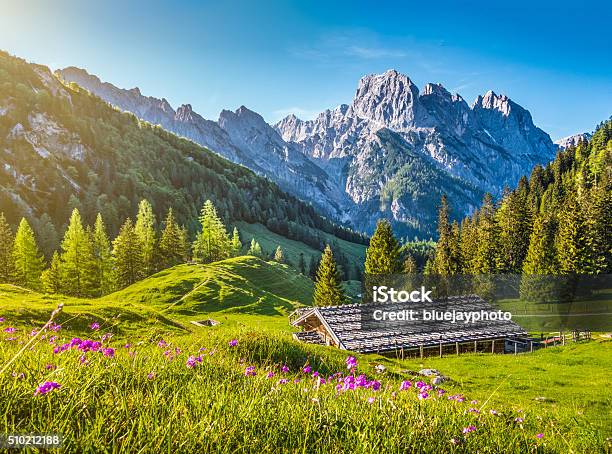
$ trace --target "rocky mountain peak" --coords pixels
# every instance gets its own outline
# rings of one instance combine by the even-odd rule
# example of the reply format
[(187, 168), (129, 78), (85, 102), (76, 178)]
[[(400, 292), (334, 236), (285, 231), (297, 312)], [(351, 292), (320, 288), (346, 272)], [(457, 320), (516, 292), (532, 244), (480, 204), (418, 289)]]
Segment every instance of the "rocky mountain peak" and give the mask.
[(442, 84), (436, 83), (427, 83), (423, 89), (422, 96), (435, 95), (445, 97), (451, 97), (450, 93)]
[(384, 73), (365, 76), (360, 81), (351, 108), (357, 116), (373, 121), (381, 125), (399, 130), (413, 126), (420, 118), (421, 114), (418, 101), (419, 91), (416, 85), (405, 75), (393, 70), (389, 70)]
[(195, 116), (191, 104), (183, 104), (176, 110), (175, 119), (176, 121), (185, 122), (193, 122)]
[(496, 110), (502, 113), (506, 117), (510, 115), (513, 105), (516, 105), (505, 95), (497, 95), (494, 91), (490, 90), (485, 93), (484, 96), (479, 95), (476, 100), (473, 107), (475, 109), (481, 108), (482, 109)]
[(586, 142), (590, 140), (592, 136), (590, 133), (578, 133), (580, 134), (575, 134), (555, 141), (555, 145), (557, 145), (560, 150), (564, 150), (571, 147), (575, 147), (582, 142)]

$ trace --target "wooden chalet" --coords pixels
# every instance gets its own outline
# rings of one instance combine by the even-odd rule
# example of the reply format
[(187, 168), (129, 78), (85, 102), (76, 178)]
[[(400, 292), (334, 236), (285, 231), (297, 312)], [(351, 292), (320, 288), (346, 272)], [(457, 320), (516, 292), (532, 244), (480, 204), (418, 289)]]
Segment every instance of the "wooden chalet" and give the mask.
[(408, 323), (371, 323), (367, 317), (377, 309), (393, 312), (409, 308), (418, 312), (436, 310), (451, 310), (469, 312), (496, 311), (491, 305), (476, 295), (459, 296), (426, 303), (354, 304), (335, 306), (301, 308), (290, 315), (290, 325), (303, 328), (301, 332), (294, 333), (294, 338), (304, 342), (332, 346), (347, 350), (363, 353), (395, 353), (404, 356), (425, 356), (478, 351), (485, 352), (504, 353), (506, 343), (528, 336), (526, 331), (513, 321), (501, 320), (486, 320), (470, 323), (433, 320)]

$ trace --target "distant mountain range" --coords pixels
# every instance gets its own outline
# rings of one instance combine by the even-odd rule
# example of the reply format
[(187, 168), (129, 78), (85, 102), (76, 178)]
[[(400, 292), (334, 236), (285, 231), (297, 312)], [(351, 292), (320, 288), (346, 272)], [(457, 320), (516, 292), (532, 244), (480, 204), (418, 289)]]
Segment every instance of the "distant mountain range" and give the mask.
[(559, 150), (564, 150), (568, 148), (577, 146), (580, 142), (585, 141), (589, 141), (593, 135), (589, 133), (580, 133), (578, 134), (572, 135), (558, 140), (553, 142), (558, 146)]
[(174, 110), (167, 100), (143, 96), (138, 88), (126, 90), (104, 82), (82, 69), (69, 67), (55, 73), (66, 82), (74, 82), (121, 109), (132, 112), (138, 117), (196, 142), (275, 181), (283, 189), (312, 204), (332, 219), (345, 223), (356, 229), (371, 232), (378, 218), (390, 218), (398, 234), (427, 236), (434, 234), (437, 205), (442, 194), (448, 194), (455, 216), (469, 214), (479, 203), (485, 191), (500, 194), (505, 186), (514, 187), (521, 175), (530, 173), (534, 165), (547, 163), (554, 157), (557, 147), (546, 133), (535, 126), (529, 112), (505, 96), (489, 91), (469, 105), (458, 94), (451, 94), (440, 84), (427, 84), (421, 92), (408, 77), (394, 70), (360, 79), (353, 103), (322, 112), (313, 120), (303, 121), (291, 114), (272, 127), (258, 114), (243, 106), (233, 112), (224, 109), (216, 122), (205, 119), (185, 104)]

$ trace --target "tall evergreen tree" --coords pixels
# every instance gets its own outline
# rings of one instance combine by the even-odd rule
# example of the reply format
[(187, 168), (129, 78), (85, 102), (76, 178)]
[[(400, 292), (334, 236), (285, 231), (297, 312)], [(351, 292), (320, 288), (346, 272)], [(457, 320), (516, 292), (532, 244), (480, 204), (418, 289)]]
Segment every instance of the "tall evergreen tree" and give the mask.
[(56, 229), (49, 214), (43, 213), (39, 220), (35, 225), (35, 229), (37, 233), (38, 242), (43, 253), (48, 259), (50, 259), (59, 246), (59, 237)]
[(44, 260), (42, 255), (37, 246), (36, 239), (33, 231), (26, 219), (22, 218), (18, 228), (13, 246), (12, 257), (14, 266), (13, 271), (13, 281), (18, 285), (36, 290), (40, 288), (40, 277), (44, 267)]
[(489, 274), (497, 271), (499, 233), (499, 229), (495, 217), (495, 208), (492, 196), (490, 194), (486, 194), (483, 201), (483, 205), (479, 213), (477, 224), (477, 233), (478, 243), (474, 260), (474, 272), (478, 274)]
[(234, 226), (233, 230), (231, 242), (231, 249), (232, 253), (231, 255), (235, 257), (241, 255), (242, 247), (242, 245), (238, 229)]
[(0, 283), (10, 282), (13, 275), (14, 268), (14, 264), (12, 255), (14, 243), (14, 236), (10, 227), (5, 218), (4, 213), (0, 213)]
[(282, 249), (279, 244), (276, 249), (274, 255), (274, 261), (278, 262), (279, 263), (284, 263), (285, 261), (284, 254)]
[(113, 254), (115, 265), (116, 281), (118, 286), (121, 288), (131, 285), (144, 277), (142, 244), (140, 239), (135, 230), (132, 220), (128, 218), (121, 228), (119, 234), (113, 242)]
[(112, 256), (111, 243), (107, 234), (105, 225), (101, 214), (98, 212), (91, 238), (93, 262), (94, 282), (93, 286), (95, 295), (106, 295), (114, 290), (114, 283), (113, 260)]
[(170, 208), (166, 216), (164, 223), (164, 229), (162, 232), (159, 244), (160, 259), (159, 261), (161, 268), (166, 268), (174, 266), (185, 261), (185, 242), (184, 233), (175, 220), (172, 208)]
[(48, 268), (42, 272), (41, 279), (43, 290), (48, 293), (58, 294), (63, 292), (62, 273), (62, 267), (60, 257), (57, 251), (54, 251), (49, 268)]
[(515, 273), (520, 273), (528, 250), (532, 226), (533, 221), (526, 191), (520, 189), (527, 187), (525, 182), (518, 190), (507, 194), (502, 201), (501, 205), (496, 214), (496, 220), (499, 227), (499, 253), (497, 267), (500, 272)]
[(80, 214), (76, 207), (72, 212), (67, 229), (61, 244), (62, 254), (61, 252), (63, 286), (67, 294), (78, 296), (86, 296), (91, 294), (93, 289), (93, 264), (92, 247), (90, 238), (83, 227)]
[(323, 253), (316, 276), (314, 295), (314, 306), (333, 306), (340, 305), (346, 302), (346, 298), (338, 269), (334, 260), (331, 248), (327, 245)]
[(402, 265), (400, 257), (400, 246), (392, 231), (391, 224), (385, 218), (378, 221), (375, 232), (370, 241), (370, 244), (366, 251), (365, 270), (366, 274), (393, 274), (400, 273), (402, 269)]
[(475, 273), (475, 264), (476, 252), (478, 248), (478, 237), (477, 222), (478, 212), (470, 218), (465, 218), (462, 222), (460, 230), (459, 243), (462, 267), (461, 268), (461, 272), (467, 274), (471, 274)]
[(306, 275), (306, 264), (304, 256), (305, 255), (301, 252), (300, 252), (298, 264), (298, 270), (301, 274)]
[(199, 232), (193, 245), (193, 250), (194, 260), (203, 263), (208, 263), (224, 259), (230, 257), (231, 249), (230, 238), (222, 221), (218, 215), (213, 203), (208, 199), (204, 205), (199, 219), (202, 227), (201, 233)]
[(535, 216), (533, 228), (530, 236), (530, 240), (527, 254), (522, 267), (522, 273), (529, 275), (543, 275), (556, 274), (558, 267), (555, 251), (555, 224), (552, 218), (548, 214), (541, 213)]
[(612, 273), (612, 187), (600, 179), (599, 183), (591, 188), (587, 197), (586, 218), (588, 233), (593, 252), (593, 271), (596, 273)]
[(263, 253), (261, 247), (257, 241), (253, 238), (252, 238), (249, 249), (247, 253), (247, 255), (249, 255), (254, 256), (259, 258), (263, 258)]
[(414, 259), (411, 255), (407, 255), (407, 256), (404, 261), (403, 268), (403, 272), (407, 274), (414, 274), (418, 273), (417, 265), (415, 260)]
[(593, 251), (587, 223), (581, 206), (576, 199), (575, 194), (569, 194), (567, 198), (566, 203), (559, 216), (559, 223), (556, 240), (556, 249), (559, 266), (559, 271), (564, 274), (573, 273), (583, 273), (590, 274), (594, 272)]
[(453, 230), (449, 220), (449, 210), (446, 196), (444, 195), (441, 200), (438, 217), (438, 230), (439, 238), (436, 247), (434, 261), (434, 269), (436, 274), (447, 275), (452, 275), (458, 273), (460, 266), (458, 254), (459, 253), (458, 238), (458, 232)]
[(313, 254), (310, 259), (308, 274), (309, 275), (311, 279), (315, 280), (316, 278), (317, 271), (318, 267), (318, 262), (315, 256)]
[(148, 200), (143, 199), (139, 205), (135, 226), (135, 230), (140, 240), (142, 248), (143, 272), (145, 276), (151, 275), (159, 268), (157, 263), (159, 259), (157, 248), (157, 239), (155, 227), (156, 221), (152, 206)]

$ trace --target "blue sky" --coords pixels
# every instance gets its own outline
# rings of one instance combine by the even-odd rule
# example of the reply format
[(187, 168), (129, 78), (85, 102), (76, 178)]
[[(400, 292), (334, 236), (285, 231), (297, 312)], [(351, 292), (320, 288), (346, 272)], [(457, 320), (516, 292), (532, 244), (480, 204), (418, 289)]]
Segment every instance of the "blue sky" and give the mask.
[(531, 112), (535, 122), (554, 138), (589, 130), (612, 114), (612, 35), (609, 31), (612, 15), (611, 2), (595, 1), (453, 1), (401, 2), (378, 5), (374, 2), (244, 1), (157, 2), (85, 1), (1, 0), (0, 48), (32, 61), (58, 68), (72, 65), (82, 67), (108, 81), (124, 88), (139, 87), (144, 94), (168, 99), (173, 106), (188, 102), (206, 118), (217, 119), (220, 111), (246, 105), (272, 122), (291, 112), (308, 119), (324, 109), (351, 102), (359, 77), (393, 68), (406, 74), (421, 88), (426, 82), (439, 82), (471, 103), (476, 96), (490, 89), (506, 94)]

